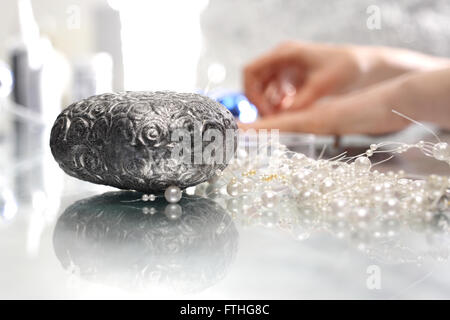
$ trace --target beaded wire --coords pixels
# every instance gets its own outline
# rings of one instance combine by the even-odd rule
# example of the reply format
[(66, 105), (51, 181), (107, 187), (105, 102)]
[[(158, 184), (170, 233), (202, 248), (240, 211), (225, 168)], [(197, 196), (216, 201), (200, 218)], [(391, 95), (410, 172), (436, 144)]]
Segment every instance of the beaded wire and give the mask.
[[(322, 159), (325, 149), (323, 148), (317, 160), (309, 158), (302, 154), (290, 151), (283, 145), (268, 144), (261, 149), (279, 150), (266, 159), (245, 154), (245, 147), (237, 151), (239, 155), (225, 170), (209, 181), (195, 187), (195, 194), (212, 198), (227, 208), (232, 216), (244, 225), (262, 225), (268, 227), (276, 226), (302, 241), (318, 230), (325, 230), (341, 238), (348, 236), (361, 240), (356, 246), (371, 256), (383, 256), (385, 260), (394, 259), (385, 246), (387, 242), (391, 243), (390, 248), (402, 249), (403, 255), (411, 255), (412, 249), (399, 243), (393, 244), (396, 233), (400, 227), (416, 225), (420, 220), (422, 228), (435, 228), (448, 233), (448, 214), (450, 194), (450, 178), (446, 176), (431, 175), (427, 177), (414, 178), (403, 171), (382, 173), (377, 171), (374, 167), (391, 159), (395, 156), (415, 148), (420, 150), (424, 155), (450, 164), (450, 147), (446, 142), (442, 142), (436, 134), (419, 122), (413, 121), (432, 133), (438, 142), (421, 141), (411, 144), (393, 141), (386, 141), (370, 145), (365, 152), (355, 156), (349, 156), (344, 152), (332, 158)], [(422, 253), (413, 258), (400, 258), (405, 261), (420, 264), (425, 257), (430, 256), (440, 260), (445, 253)], [(390, 154), (390, 156), (375, 163), (370, 160), (376, 154)], [(377, 245), (369, 245), (363, 241), (369, 235), (377, 240)], [(395, 114), (411, 119), (394, 110)]]
[[(258, 146), (258, 154), (251, 156), (246, 150), (244, 145), (239, 146), (236, 156), (225, 170), (216, 174), (211, 180), (194, 187), (193, 193), (198, 196), (209, 197), (227, 209), (231, 216), (245, 225), (262, 225), (268, 227), (275, 226), (301, 240), (307, 239), (313, 232), (324, 231), (334, 234), (339, 238), (351, 237), (356, 243), (359, 249), (364, 250), (371, 256), (390, 260), (394, 259), (387, 247), (403, 251), (402, 261), (420, 263), (427, 255), (442, 261), (443, 252), (419, 253), (412, 258), (411, 249), (395, 241), (395, 237), (401, 227), (419, 225), (423, 228), (433, 228), (448, 233), (448, 214), (450, 194), (450, 177), (434, 175), (415, 178), (403, 171), (382, 173), (373, 168), (391, 159), (397, 154), (401, 154), (414, 148), (420, 150), (424, 155), (450, 164), (450, 147), (446, 142), (442, 142), (434, 132), (422, 124), (394, 110), (394, 113), (418, 124), (433, 135), (438, 142), (422, 141), (412, 144), (393, 141), (385, 141), (370, 145), (366, 152), (353, 156), (347, 156), (346, 152), (324, 160), (325, 146), (317, 159), (308, 158), (303, 154), (290, 151), (286, 146), (269, 141), (266, 145)], [(173, 218), (182, 214), (181, 207), (173, 202), (167, 206), (166, 215)], [(135, 201), (154, 201), (163, 195), (144, 195)], [(392, 154), (384, 159), (372, 164), (371, 158), (376, 154)], [(366, 243), (368, 238), (377, 240), (375, 245)], [(151, 208), (145, 208), (148, 213), (153, 214)], [(184, 197), (189, 199), (189, 194), (185, 193)]]

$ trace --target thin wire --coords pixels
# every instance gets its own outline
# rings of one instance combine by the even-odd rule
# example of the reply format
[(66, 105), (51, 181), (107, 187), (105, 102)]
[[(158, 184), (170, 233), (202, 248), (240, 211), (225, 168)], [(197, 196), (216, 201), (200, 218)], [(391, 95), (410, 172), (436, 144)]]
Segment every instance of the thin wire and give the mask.
[(395, 155), (392, 155), (386, 159), (380, 161), (373, 164), (372, 165), (371, 167), (373, 167), (380, 164), (390, 160), (395, 157), (393, 156)]
[(347, 151), (345, 151), (340, 154), (331, 158), (327, 159), (329, 161), (338, 161), (338, 159), (343, 158), (343, 155), (344, 157), (347, 153)]
[(325, 150), (326, 150), (327, 146), (328, 145), (324, 144), (317, 160), (320, 160), (324, 154)]
[(442, 142), (441, 141), (437, 135), (429, 128), (423, 124), (401, 113), (393, 109), (391, 111), (396, 114), (416, 124), (421, 126), (422, 127), (427, 131), (431, 133), (437, 140), (438, 142)]

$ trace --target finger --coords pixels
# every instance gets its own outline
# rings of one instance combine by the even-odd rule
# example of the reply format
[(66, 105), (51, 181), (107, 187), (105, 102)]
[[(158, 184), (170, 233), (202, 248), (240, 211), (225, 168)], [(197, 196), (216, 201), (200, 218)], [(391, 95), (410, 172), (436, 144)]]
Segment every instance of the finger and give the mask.
[(391, 113), (391, 111), (397, 92), (391, 82), (380, 86), (371, 87), (359, 93), (339, 97), (327, 100), (327, 103), (318, 103), (306, 109), (292, 113), (283, 113), (261, 119), (254, 123), (242, 126), (243, 129), (253, 128), (258, 129), (278, 129), (282, 131), (295, 132), (305, 132), (319, 134), (383, 134), (399, 130), (406, 127), (409, 124)]
[(278, 47), (262, 55), (257, 58), (245, 68), (252, 73), (263, 73), (265, 69), (272, 66), (276, 66), (283, 63), (297, 61), (301, 61), (301, 51), (296, 48), (295, 50), (293, 49), (281, 47)]
[(315, 102), (322, 97), (331, 92), (337, 80), (335, 75), (332, 71), (326, 70), (321, 70), (311, 75), (298, 90), (295, 95), (287, 95), (281, 103), (282, 110), (299, 110), (304, 108), (310, 105)]
[(334, 126), (330, 125), (334, 122), (323, 114), (329, 113), (328, 107), (322, 106), (313, 106), (315, 107), (292, 113), (280, 113), (262, 118), (252, 123), (244, 124), (239, 124), (240, 128), (244, 130), (251, 129), (278, 129), (285, 132), (298, 132), (322, 134), (333, 134), (335, 130)]
[(263, 71), (259, 72), (254, 72), (250, 69), (246, 68), (244, 72), (244, 93), (251, 103), (252, 102), (258, 109), (259, 113), (263, 116), (269, 115), (274, 113), (272, 102), (272, 100), (267, 98), (267, 90), (271, 83), (274, 83), (273, 79), (276, 74), (276, 66), (268, 66), (268, 68)]
[(254, 104), (257, 108), (260, 115), (265, 116), (271, 114), (271, 107), (268, 102), (264, 97), (264, 88), (262, 84), (258, 78), (253, 74), (249, 74), (245, 73), (244, 78), (244, 93), (248, 100)]
[(244, 69), (244, 92), (247, 97), (259, 110), (261, 115), (265, 116), (274, 113), (273, 106), (270, 100), (268, 102), (265, 92), (267, 86), (269, 85), (279, 69), (294, 58), (295, 54), (292, 50), (285, 50), (278, 48), (256, 59)]

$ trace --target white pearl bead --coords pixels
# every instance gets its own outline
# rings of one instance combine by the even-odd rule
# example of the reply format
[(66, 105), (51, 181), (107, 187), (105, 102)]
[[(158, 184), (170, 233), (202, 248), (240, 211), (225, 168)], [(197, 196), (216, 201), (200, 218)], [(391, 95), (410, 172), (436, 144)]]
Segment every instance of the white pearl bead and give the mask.
[(358, 171), (364, 171), (362, 172), (369, 171), (371, 167), (371, 162), (369, 158), (364, 156), (361, 156), (356, 159), (354, 163), (355, 167)]
[(324, 192), (328, 192), (333, 189), (333, 188), (335, 184), (332, 178), (328, 177), (324, 179), (321, 186), (321, 191)]
[(205, 195), (209, 198), (213, 199), (219, 196), (219, 191), (220, 191), (216, 185), (214, 184), (210, 184), (206, 187), (205, 191)]
[(301, 162), (302, 161), (306, 159), (306, 156), (304, 154), (300, 153), (295, 153), (291, 158), (292, 160)]
[(219, 170), (217, 170), (215, 175), (208, 181), (210, 184), (214, 184), (218, 182), (223, 176), (223, 172)]
[(151, 201), (155, 201), (156, 197), (154, 194), (150, 194), (148, 197), (148, 200)]
[(261, 217), (260, 219), (261, 225), (262, 223), (265, 227), (270, 228), (274, 227), (277, 223), (278, 218), (276, 213), (275, 213), (271, 211), (265, 211), (267, 212), (263, 212)]
[(167, 202), (171, 203), (175, 203), (179, 202), (182, 196), (182, 192), (180, 188), (176, 186), (169, 186), (165, 191), (164, 195)]
[(445, 142), (439, 142), (441, 143), (437, 143), (433, 148), (433, 155), (435, 159), (440, 160), (449, 160), (450, 158), (450, 146)]
[(144, 201), (145, 202), (149, 200), (149, 195), (146, 194), (142, 195), (142, 199), (141, 197), (142, 201)]
[(347, 204), (345, 199), (341, 198), (340, 198), (333, 200), (330, 204), (330, 206), (333, 211), (337, 211), (343, 209), (341, 208), (345, 208), (346, 204)]
[(278, 201), (278, 197), (276, 193), (270, 190), (265, 190), (267, 191), (264, 191), (261, 197), (262, 203), (265, 207), (269, 208), (273, 208), (277, 203)]
[(182, 214), (182, 208), (179, 204), (173, 203), (171, 203), (165, 207), (164, 213), (168, 219), (175, 220), (179, 218)]
[(227, 188), (227, 192), (229, 195), (234, 197), (239, 195), (239, 191), (241, 187), (241, 185), (239, 182), (235, 181), (232, 181), (228, 183)]
[(255, 186), (252, 180), (248, 178), (245, 178), (241, 180), (239, 192), (240, 191), (242, 193), (249, 193), (253, 191)]
[(367, 218), (369, 213), (368, 212), (366, 208), (357, 208), (355, 211), (355, 217), (358, 219), (365, 219)]
[(304, 176), (298, 173), (297, 173), (293, 175), (291, 180), (293, 187), (294, 187), (298, 190), (300, 190), (304, 188), (305, 184), (305, 180)]
[(231, 212), (235, 213), (239, 213), (239, 212), (241, 208), (241, 202), (239, 198), (231, 198), (226, 201), (227, 209)]
[(312, 172), (312, 170), (308, 169), (301, 169), (299, 170), (294, 174), (298, 176), (298, 178), (303, 180), (311, 176)]
[(313, 195), (313, 194), (310, 190), (306, 190), (302, 195), (302, 196), (304, 199), (308, 199), (312, 197)]

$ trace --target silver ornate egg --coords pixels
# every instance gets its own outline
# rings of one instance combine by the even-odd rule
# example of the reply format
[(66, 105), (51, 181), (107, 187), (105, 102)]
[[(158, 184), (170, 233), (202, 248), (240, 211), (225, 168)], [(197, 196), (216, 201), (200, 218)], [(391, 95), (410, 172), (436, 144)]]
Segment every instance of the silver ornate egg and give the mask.
[[(208, 180), (219, 170), (223, 170), (233, 155), (237, 145), (237, 126), (232, 115), (225, 107), (209, 98), (198, 94), (190, 93), (160, 92), (123, 92), (97, 95), (72, 104), (62, 111), (56, 120), (51, 131), (50, 144), (53, 156), (63, 170), (71, 176), (94, 183), (108, 185), (122, 189), (136, 190), (143, 192), (161, 192), (171, 185), (185, 188)], [(211, 148), (212, 143), (216, 144)]]

